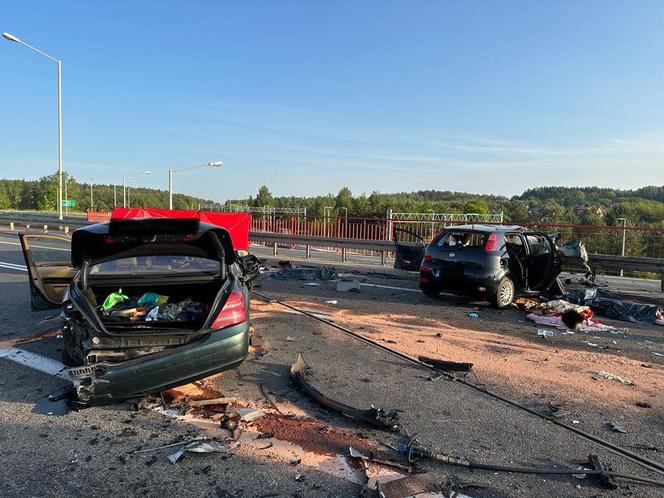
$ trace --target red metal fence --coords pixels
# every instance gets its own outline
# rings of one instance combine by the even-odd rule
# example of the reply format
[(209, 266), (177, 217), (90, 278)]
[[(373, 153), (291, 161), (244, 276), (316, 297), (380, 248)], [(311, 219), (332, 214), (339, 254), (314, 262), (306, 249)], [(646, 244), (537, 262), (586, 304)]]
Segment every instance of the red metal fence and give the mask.
[[(251, 231), (274, 233), (369, 240), (391, 240), (393, 228), (402, 228), (420, 236), (426, 241), (430, 241), (434, 235), (451, 223), (427, 220), (425, 215), (420, 220), (397, 220), (386, 218), (372, 218), (265, 214), (253, 213)], [(621, 255), (624, 239), (625, 256), (639, 256), (655, 258), (664, 258), (664, 228), (608, 226), (587, 225), (521, 223), (525, 226), (548, 233), (558, 233), (560, 242), (580, 241), (585, 244), (589, 253), (617, 255)], [(93, 222), (108, 221), (111, 213), (88, 211), (88, 220)], [(417, 240), (413, 235), (408, 240)]]

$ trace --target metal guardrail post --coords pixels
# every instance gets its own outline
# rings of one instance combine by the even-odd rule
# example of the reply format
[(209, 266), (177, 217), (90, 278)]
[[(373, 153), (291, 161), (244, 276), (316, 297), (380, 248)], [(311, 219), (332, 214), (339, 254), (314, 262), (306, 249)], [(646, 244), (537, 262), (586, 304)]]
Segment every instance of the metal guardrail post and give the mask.
[(386, 264), (386, 252), (384, 251), (380, 251), (381, 265), (381, 266), (385, 266)]
[(342, 258), (342, 262), (347, 262), (347, 249), (344, 247), (343, 246), (341, 254)]
[(310, 244), (306, 244), (305, 249), (305, 255), (306, 259), (310, 259), (311, 257), (311, 246)]
[(277, 242), (274, 242), (273, 245), (273, 255), (278, 255), (278, 246)]

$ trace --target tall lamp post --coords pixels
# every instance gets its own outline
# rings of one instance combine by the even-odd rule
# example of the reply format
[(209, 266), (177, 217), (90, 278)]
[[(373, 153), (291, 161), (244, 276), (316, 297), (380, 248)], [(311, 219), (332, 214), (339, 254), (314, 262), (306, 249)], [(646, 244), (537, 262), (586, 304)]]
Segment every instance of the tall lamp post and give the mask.
[(57, 89), (58, 93), (57, 106), (57, 118), (58, 140), (58, 197), (57, 204), (59, 221), (63, 219), (63, 180), (62, 157), (62, 121), (61, 88), (61, 71), (62, 61), (53, 57), (38, 49), (24, 42), (17, 37), (9, 33), (5, 32), (1, 35), (8, 41), (20, 44), (40, 54), (57, 63)]
[[(123, 176), (123, 207), (126, 208), (128, 207), (127, 184), (127, 181), (132, 179), (134, 177), (130, 176)], [(146, 175), (152, 174), (151, 173), (151, 171), (145, 171), (141, 174)]]
[(169, 209), (172, 210), (173, 208), (173, 175), (180, 172), (207, 167), (219, 167), (223, 166), (223, 161), (213, 161), (205, 164), (200, 165), (186, 168), (176, 169), (168, 169), (169, 178), (168, 176), (169, 196)]
[[(618, 221), (622, 221), (623, 230), (622, 231), (622, 239), (621, 256), (625, 257), (626, 241), (626, 218), (624, 217), (620, 217), (615, 220)], [(624, 271), (622, 268), (620, 271), (620, 276), (623, 277), (624, 275)]]

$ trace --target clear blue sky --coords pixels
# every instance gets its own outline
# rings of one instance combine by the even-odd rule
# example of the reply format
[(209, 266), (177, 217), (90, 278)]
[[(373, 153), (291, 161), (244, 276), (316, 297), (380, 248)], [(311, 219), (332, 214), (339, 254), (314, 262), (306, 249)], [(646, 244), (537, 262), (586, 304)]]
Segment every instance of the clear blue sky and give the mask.
[[(5, 2), (0, 19), (0, 31), (7, 31), (63, 60), (64, 168), (82, 180), (110, 183), (147, 168), (154, 174), (135, 180), (138, 185), (167, 188), (167, 170), (220, 159), (226, 163), (221, 170), (202, 170), (176, 176), (176, 190), (219, 200), (253, 194), (265, 183), (278, 195), (305, 195), (332, 192), (347, 184), (356, 193), (444, 189), (511, 195), (539, 185), (596, 185), (629, 188), (664, 183), (664, 1), (405, 1), (166, 1), (33, 1)], [(21, 46), (0, 40), (0, 177), (35, 178), (55, 171), (56, 65)]]

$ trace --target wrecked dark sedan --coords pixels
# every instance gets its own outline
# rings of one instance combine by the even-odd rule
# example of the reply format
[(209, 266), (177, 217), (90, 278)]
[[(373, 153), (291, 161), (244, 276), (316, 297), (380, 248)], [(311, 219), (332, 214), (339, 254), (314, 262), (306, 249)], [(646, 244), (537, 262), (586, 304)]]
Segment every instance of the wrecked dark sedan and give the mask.
[(119, 220), (87, 226), (74, 231), (71, 238), (47, 234), (21, 234), (21, 242), (29, 274), (33, 310), (62, 307), (63, 361), (70, 369), (79, 403), (106, 403), (156, 392), (235, 367), (244, 360), (248, 352), (249, 294), (251, 282), (258, 274), (257, 260), (252, 256), (241, 257), (234, 249), (229, 233), (223, 228), (194, 219), (145, 218)]
[(428, 246), (421, 245), (420, 287), (427, 296), (436, 297), (444, 290), (458, 292), (472, 297), (488, 299), (496, 307), (503, 308), (509, 305), (517, 294), (561, 294), (564, 290), (558, 277), (562, 269), (562, 256), (551, 239), (547, 234), (535, 232), (523, 227), (495, 225), (463, 225), (443, 229)]

